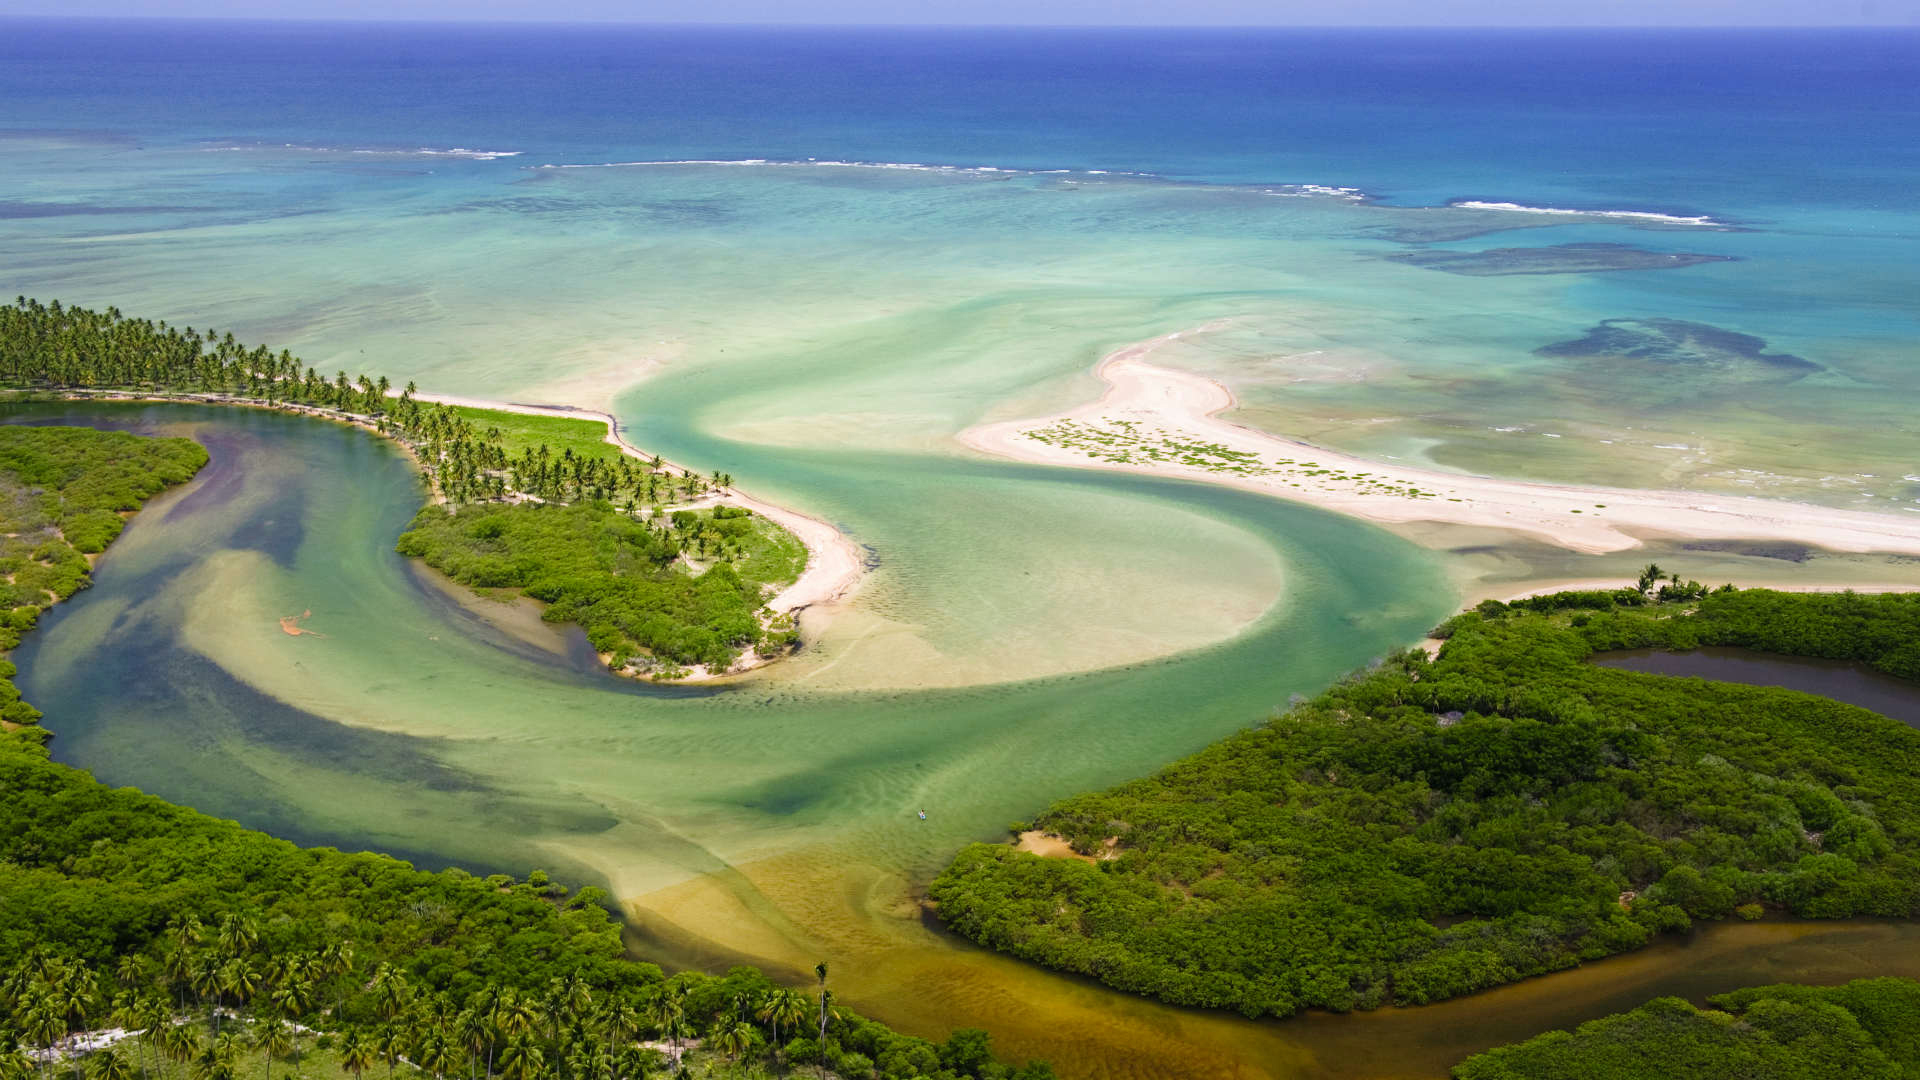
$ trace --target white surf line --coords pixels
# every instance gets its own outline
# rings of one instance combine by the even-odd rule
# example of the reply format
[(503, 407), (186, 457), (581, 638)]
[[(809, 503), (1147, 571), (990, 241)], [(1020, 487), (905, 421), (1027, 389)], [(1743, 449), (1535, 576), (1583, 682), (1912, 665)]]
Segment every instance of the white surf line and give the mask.
[[(1154, 366), (1145, 360), (1157, 346), (1195, 331), (1184, 331), (1118, 349), (1094, 368), (1107, 387), (1100, 400), (1053, 416), (980, 425), (959, 434), (961, 444), (990, 455), (1036, 463), (1110, 469), (1199, 480), (1295, 500), (1383, 524), (1438, 522), (1516, 530), (1574, 551), (1597, 554), (1636, 548), (1644, 541), (1626, 530), (1691, 539), (1787, 540), (1839, 551), (1920, 554), (1920, 518), (1845, 510), (1788, 501), (1673, 491), (1570, 486), (1445, 472), (1365, 459), (1260, 431), (1218, 417), (1237, 403), (1225, 385), (1200, 375)], [(1124, 431), (1116, 423), (1129, 423), (1146, 444), (1166, 435), (1256, 456), (1267, 469), (1253, 476), (1219, 471), (1176, 461), (1116, 462), (1092, 456), (1108, 449), (1081, 438), (1084, 449), (1041, 441), (1031, 434), (1066, 421), (1093, 433)], [(1431, 493), (1415, 497), (1381, 490), (1392, 486)]]
[[(808, 562), (800, 577), (766, 604), (776, 614), (796, 612), (804, 608), (842, 601), (855, 591), (864, 575), (864, 551), (831, 523), (748, 495), (733, 487), (721, 490), (725, 502), (752, 510), (792, 532), (808, 550)], [(655, 457), (624, 440), (618, 420), (609, 413), (578, 407), (516, 403), (461, 396), (415, 392), (417, 401), (523, 414), (599, 421), (607, 426), (605, 441), (632, 458), (651, 463)], [(663, 459), (661, 464), (684, 475), (692, 473), (689, 469)]]

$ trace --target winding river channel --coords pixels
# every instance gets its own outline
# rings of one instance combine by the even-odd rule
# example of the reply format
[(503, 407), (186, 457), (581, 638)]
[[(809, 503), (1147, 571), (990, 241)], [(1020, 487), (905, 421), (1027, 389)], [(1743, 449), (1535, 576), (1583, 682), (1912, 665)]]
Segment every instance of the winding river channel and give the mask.
[[(1437, 1077), (1467, 1052), (1674, 993), (1696, 996), (1757, 982), (1920, 972), (1920, 926), (1770, 922), (1710, 927), (1683, 941), (1436, 1007), (1263, 1023), (1160, 1006), (979, 950), (941, 931), (917, 896), (959, 844), (992, 837), (1055, 797), (1145, 773), (1416, 637), (1454, 604), (1433, 555), (1377, 529), (1256, 495), (1132, 477), (987, 464), (950, 456), (752, 449), (729, 458), (732, 469), (837, 520), (876, 552), (877, 568), (845, 619), (867, 638), (832, 635), (765, 675), (727, 689), (660, 688), (617, 680), (594, 668), (575, 636), (449, 591), (419, 576), (391, 548), (424, 494), (408, 463), (382, 441), (358, 429), (265, 412), (180, 406), (74, 404), (8, 407), (5, 422), (78, 423), (190, 435), (209, 447), (213, 463), (188, 487), (155, 500), (97, 567), (95, 587), (47, 616), (17, 655), (24, 694), (46, 712), (57, 756), (98, 775), (304, 842), (382, 849), (428, 864), (517, 871), (540, 865), (572, 881), (604, 883), (624, 903), (635, 953), (676, 966), (753, 962), (792, 976), (827, 958), (843, 1001), (911, 1032), (938, 1037), (954, 1026), (986, 1026), (1005, 1056), (1049, 1058), (1064, 1077)], [(1240, 624), (1215, 644), (1141, 643), (1160, 658), (1089, 670), (1083, 639), (1143, 624), (1111, 591), (1139, 569), (1116, 554), (1130, 547), (1152, 568), (1187, 568), (1201, 612), (1180, 635)], [(1017, 657), (986, 630), (1038, 605), (1054, 641), (1022, 640)], [(699, 437), (648, 416), (655, 444), (701, 462)], [(978, 685), (978, 670), (1059, 672)], [(308, 612), (300, 636), (282, 632), (280, 618)], [(1240, 582), (1240, 596), (1207, 585), (1226, 574)]]

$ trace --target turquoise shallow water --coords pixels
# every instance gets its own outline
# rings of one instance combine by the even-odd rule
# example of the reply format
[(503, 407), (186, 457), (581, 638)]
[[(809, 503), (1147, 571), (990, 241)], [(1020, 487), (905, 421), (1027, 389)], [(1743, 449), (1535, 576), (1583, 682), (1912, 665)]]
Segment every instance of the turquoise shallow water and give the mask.
[[(1394, 1074), (1369, 1044), (1465, 1046), (1439, 1026), (1389, 1038), (1304, 1036), (1151, 1008), (965, 949), (922, 925), (914, 890), (950, 851), (1063, 793), (1140, 774), (1413, 637), (1453, 602), (1435, 558), (1377, 531), (1244, 494), (980, 462), (950, 439), (973, 422), (1040, 413), (1098, 391), (1087, 371), (1104, 351), (1181, 328), (1216, 326), (1159, 356), (1232, 383), (1247, 421), (1368, 453), (1551, 479), (1757, 492), (1913, 513), (1920, 491), (1909, 404), (1920, 389), (1920, 200), (1920, 35), (900, 34), (6, 22), (0, 29), (0, 291), (106, 306), (291, 347), (323, 370), (364, 370), (445, 392), (609, 406), (640, 444), (837, 522), (874, 556), (869, 582), (806, 653), (725, 694), (634, 688), (582, 668), (562, 637), (512, 637), (405, 574), (389, 543), (420, 497), (404, 466), (368, 437), (267, 416), (126, 410), (114, 418), (204, 434), (217, 463), (194, 490), (138, 519), (82, 601), (53, 615), (20, 656), (68, 760), (284, 834), (512, 868), (535, 862), (604, 880), (634, 905), (636, 938), (650, 953), (702, 964), (743, 955), (786, 969), (836, 957), (851, 998), (922, 1030), (975, 1021), (1084, 1075)], [(1580, 243), (1737, 259), (1659, 271), (1461, 276), (1388, 257)], [(1591, 565), (1492, 537), (1449, 537), (1455, 562), (1592, 577)], [(1461, 199), (1711, 218), (1712, 226), (1445, 207)], [(1562, 349), (1611, 323), (1628, 335), (1611, 353)], [(323, 638), (284, 636), (276, 620), (307, 608)], [(226, 56), (220, 78), (179, 57)], [(1547, 1014), (1514, 1007), (1508, 1033)]]

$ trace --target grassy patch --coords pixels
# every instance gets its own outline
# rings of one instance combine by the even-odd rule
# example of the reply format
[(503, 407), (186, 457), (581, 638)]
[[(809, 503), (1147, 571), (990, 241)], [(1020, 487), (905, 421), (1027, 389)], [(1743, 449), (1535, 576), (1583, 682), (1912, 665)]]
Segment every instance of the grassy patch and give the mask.
[(544, 444), (556, 458), (570, 449), (576, 457), (607, 459), (618, 458), (623, 453), (619, 448), (604, 441), (609, 427), (599, 420), (525, 414), (453, 405), (452, 411), (483, 434), (490, 429), (498, 430), (502, 447), (510, 458), (517, 458), (526, 450), (536, 450)]

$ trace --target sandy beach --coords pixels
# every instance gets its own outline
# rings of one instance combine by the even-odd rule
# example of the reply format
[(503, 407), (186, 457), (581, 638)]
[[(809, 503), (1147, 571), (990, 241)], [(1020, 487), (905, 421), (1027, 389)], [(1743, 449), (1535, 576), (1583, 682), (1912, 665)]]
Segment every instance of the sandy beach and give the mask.
[(964, 445), (990, 455), (1036, 463), (1122, 470), (1220, 483), (1294, 500), (1390, 526), (1415, 522), (1438, 522), (1514, 530), (1576, 552), (1602, 553), (1628, 550), (1657, 535), (1691, 539), (1792, 541), (1837, 551), (1920, 554), (1920, 514), (1878, 514), (1784, 501), (1672, 491), (1569, 486), (1455, 473), (1373, 461), (1261, 431), (1221, 418), (1237, 402), (1226, 386), (1204, 376), (1153, 365), (1149, 359), (1157, 347), (1198, 331), (1182, 331), (1121, 348), (1101, 360), (1094, 372), (1108, 385), (1100, 400), (1051, 416), (978, 425), (957, 436)]
[[(743, 507), (762, 515), (794, 534), (808, 549), (807, 565), (799, 578), (767, 603), (773, 613), (784, 614), (845, 599), (859, 586), (865, 563), (862, 549), (830, 523), (729, 488), (715, 502)], [(416, 393), (414, 398), (424, 402), (535, 415), (554, 416), (597, 421), (607, 425), (605, 441), (638, 460), (652, 461), (654, 457), (623, 439), (617, 419), (607, 412), (575, 407), (504, 402), (463, 396)], [(664, 461), (662, 465), (685, 474), (686, 468)]]

